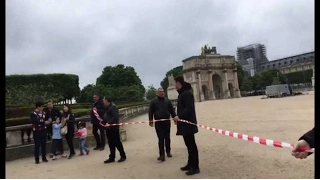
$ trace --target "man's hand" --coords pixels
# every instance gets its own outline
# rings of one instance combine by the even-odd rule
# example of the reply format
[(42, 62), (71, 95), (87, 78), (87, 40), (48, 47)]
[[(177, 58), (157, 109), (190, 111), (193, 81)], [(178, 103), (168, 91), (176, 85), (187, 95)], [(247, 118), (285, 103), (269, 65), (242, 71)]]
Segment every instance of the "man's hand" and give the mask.
[(178, 122), (179, 118), (180, 117), (176, 116), (172, 119), (174, 120), (174, 124), (177, 125), (177, 120)]
[(45, 121), (45, 125), (48, 125), (52, 122), (47, 121)]
[(153, 127), (153, 120), (150, 120), (149, 122), (149, 126), (152, 127)]
[(293, 156), (300, 159), (304, 159), (307, 158), (308, 154), (308, 152), (299, 152), (298, 149), (301, 148), (310, 148), (309, 144), (304, 140), (299, 140), (294, 146), (294, 147), (291, 153), (292, 155)]

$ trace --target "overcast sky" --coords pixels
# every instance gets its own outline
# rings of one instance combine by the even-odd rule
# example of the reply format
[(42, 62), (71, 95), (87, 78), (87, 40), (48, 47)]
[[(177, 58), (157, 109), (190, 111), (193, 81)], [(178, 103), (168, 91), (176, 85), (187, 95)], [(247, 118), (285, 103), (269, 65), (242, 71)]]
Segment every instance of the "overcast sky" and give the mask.
[(157, 88), (167, 71), (182, 64), (181, 60), (194, 55), (199, 55), (201, 46), (207, 44), (216, 46), (218, 53), (226, 55), (236, 55), (237, 47), (255, 43), (266, 44), (268, 60), (272, 60), (315, 50), (314, 49), (314, 0), (174, 0), (163, 0), (159, 1), (145, 0), (85, 0), (6, 0), (6, 74), (59, 73), (70, 73), (79, 75), (81, 88), (88, 84), (94, 84), (105, 66), (112, 66), (120, 63), (134, 67), (145, 86), (152, 84)]

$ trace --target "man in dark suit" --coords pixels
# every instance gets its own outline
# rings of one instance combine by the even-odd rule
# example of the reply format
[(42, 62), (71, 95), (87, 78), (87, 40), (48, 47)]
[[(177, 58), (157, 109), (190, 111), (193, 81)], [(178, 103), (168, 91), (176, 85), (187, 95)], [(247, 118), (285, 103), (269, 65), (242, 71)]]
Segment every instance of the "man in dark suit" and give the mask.
[(190, 84), (185, 82), (183, 76), (179, 76), (175, 77), (176, 88), (179, 94), (178, 98), (177, 109), (177, 116), (179, 117), (173, 119), (177, 122), (177, 135), (182, 135), (186, 146), (188, 151), (188, 162), (186, 166), (179, 168), (183, 171), (187, 171), (186, 174), (188, 175), (192, 175), (200, 173), (198, 151), (197, 146), (195, 140), (195, 136), (194, 134), (198, 132), (198, 127), (194, 125), (183, 122), (177, 121), (178, 119), (186, 120), (192, 123), (197, 123), (195, 108), (194, 97), (191, 91), (192, 89)]
[(105, 96), (104, 100), (104, 104), (106, 108), (105, 115), (104, 113), (102, 124), (106, 125), (106, 130), (105, 130), (107, 138), (110, 151), (110, 154), (108, 159), (104, 161), (105, 164), (115, 162), (116, 152), (117, 148), (120, 154), (120, 158), (117, 162), (123, 162), (127, 159), (126, 154), (124, 150), (123, 145), (121, 141), (120, 131), (120, 127), (118, 125), (116, 126), (108, 126), (111, 124), (119, 124), (120, 120), (119, 111), (116, 105), (112, 102), (111, 98)]
[(167, 121), (163, 121), (155, 122), (155, 127), (158, 138), (159, 154), (158, 161), (165, 161), (165, 150), (166, 148), (167, 157), (172, 157), (170, 143), (171, 143), (170, 136), (171, 125), (170, 116), (175, 119), (176, 115), (176, 114), (172, 104), (168, 98), (164, 97), (165, 94), (163, 88), (159, 88), (157, 92), (157, 97), (153, 99), (152, 100), (150, 104), (149, 111), (149, 124), (152, 128), (154, 126), (153, 121), (153, 119), (157, 120), (164, 119), (168, 119)]
[[(94, 150), (104, 150), (105, 144), (105, 134), (104, 127), (100, 125), (100, 123), (102, 120), (103, 116), (105, 112), (105, 106), (104, 108), (103, 98), (96, 94), (93, 95), (94, 102), (91, 113), (92, 132), (95, 138), (96, 142), (96, 148), (95, 146)], [(99, 134), (98, 132), (99, 129)]]
[(45, 120), (49, 122), (50, 124), (47, 125), (47, 130), (48, 140), (51, 140), (52, 132), (52, 122), (57, 120), (55, 119), (59, 118), (61, 121), (61, 114), (60, 110), (55, 108), (53, 104), (53, 101), (52, 100), (48, 100), (47, 103), (47, 108), (44, 109), (44, 111), (46, 115)]

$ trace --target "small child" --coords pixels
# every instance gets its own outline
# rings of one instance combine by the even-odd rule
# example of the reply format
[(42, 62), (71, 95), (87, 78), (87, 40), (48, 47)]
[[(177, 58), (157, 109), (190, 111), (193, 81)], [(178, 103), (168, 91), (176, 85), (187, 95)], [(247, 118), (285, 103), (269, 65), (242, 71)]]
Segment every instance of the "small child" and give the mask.
[(57, 153), (56, 155), (57, 150), (60, 150), (61, 152), (61, 157), (63, 158), (67, 156), (63, 154), (63, 142), (62, 138), (61, 133), (60, 131), (64, 124), (63, 122), (61, 123), (59, 118), (58, 118), (53, 122), (52, 127), (52, 153), (53, 155), (52, 160), (55, 160)]
[(81, 122), (79, 122), (79, 128), (77, 132), (76, 131), (76, 135), (80, 138), (79, 141), (80, 154), (79, 154), (80, 156), (84, 155), (83, 150), (87, 153), (86, 154), (87, 156), (90, 152), (89, 148), (87, 147), (86, 142), (87, 133), (86, 124)]

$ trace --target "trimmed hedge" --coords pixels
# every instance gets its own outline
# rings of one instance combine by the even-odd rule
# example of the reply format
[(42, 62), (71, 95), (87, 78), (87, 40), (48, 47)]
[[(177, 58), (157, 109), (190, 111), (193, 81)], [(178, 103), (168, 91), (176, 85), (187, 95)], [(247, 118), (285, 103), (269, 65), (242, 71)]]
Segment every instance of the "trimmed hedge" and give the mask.
[[(12, 118), (7, 118), (6, 121), (6, 127), (15, 126), (19, 125), (30, 124), (30, 117), (28, 116), (27, 115), (34, 110), (34, 108), (30, 111), (28, 111), (28, 113), (23, 115), (23, 116)], [(74, 113), (76, 118), (83, 116), (88, 115), (90, 108), (81, 108), (77, 109), (73, 109), (73, 113)], [(118, 106), (119, 109), (126, 108), (130, 107), (135, 106), (146, 104), (149, 104), (146, 102), (138, 102), (140, 103), (135, 103), (119, 105)]]
[[(25, 116), (23, 117), (22, 117), (6, 119), (6, 127), (22, 125), (26, 124), (30, 124), (30, 117), (26, 116)], [(74, 112), (74, 114), (76, 118), (87, 115), (89, 111), (89, 109), (85, 109), (85, 110)]]
[[(50, 98), (55, 101), (59, 101), (73, 98), (78, 96), (80, 92), (79, 83), (79, 79), (78, 75), (70, 74), (32, 74), (28, 75), (6, 75), (6, 102), (10, 104), (16, 104), (20, 103), (25, 104), (29, 104), (37, 100), (42, 100)], [(65, 88), (65, 85), (68, 85), (68, 88)]]
[[(36, 108), (34, 107), (10, 107), (6, 106), (6, 119), (16, 118), (21, 117), (27, 116)], [(71, 107), (73, 110), (78, 109), (87, 109), (92, 107), (92, 103), (79, 103), (71, 105)], [(139, 105), (145, 104), (147, 102), (132, 102), (134, 103), (119, 104), (118, 107), (121, 108), (129, 107)], [(55, 108), (62, 110), (63, 106), (64, 105), (55, 105)]]
[[(34, 107), (16, 107), (10, 108), (6, 107), (6, 119), (15, 118), (26, 116), (36, 108)], [(93, 105), (91, 104), (73, 104), (75, 105), (71, 105), (72, 109), (87, 109), (91, 107)], [(61, 110), (63, 109), (63, 105), (56, 105), (55, 108)]]

